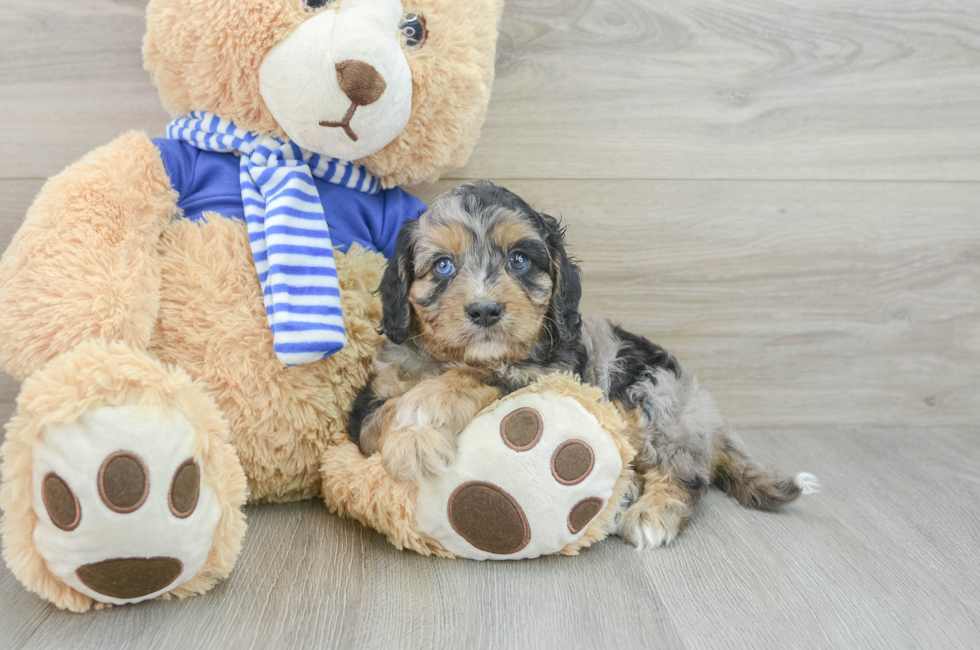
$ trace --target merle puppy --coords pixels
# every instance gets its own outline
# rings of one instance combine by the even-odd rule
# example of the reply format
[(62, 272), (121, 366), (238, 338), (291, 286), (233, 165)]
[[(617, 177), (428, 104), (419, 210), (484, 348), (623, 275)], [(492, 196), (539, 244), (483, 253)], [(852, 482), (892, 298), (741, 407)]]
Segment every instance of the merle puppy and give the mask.
[(568, 370), (603, 390), (628, 422), (631, 443), (638, 452), (634, 461), (635, 478), (611, 524), (616, 532), (641, 549), (670, 542), (688, 523), (693, 509), (711, 482), (748, 507), (771, 511), (817, 488), (813, 475), (778, 476), (763, 470), (751, 459), (704, 389), (662, 348), (603, 319), (579, 316), (580, 270), (566, 252), (563, 230), (555, 218), (536, 211), (518, 196), (486, 180), (462, 185), (438, 197), (420, 218), (403, 226), (379, 289), (383, 304), (382, 328), (388, 339), (377, 351), (371, 380), (355, 401), (349, 420), (349, 435), (365, 455), (380, 453), (389, 473), (409, 481), (453, 461), (456, 437), (478, 412), (504, 394), (526, 386), (541, 375)]

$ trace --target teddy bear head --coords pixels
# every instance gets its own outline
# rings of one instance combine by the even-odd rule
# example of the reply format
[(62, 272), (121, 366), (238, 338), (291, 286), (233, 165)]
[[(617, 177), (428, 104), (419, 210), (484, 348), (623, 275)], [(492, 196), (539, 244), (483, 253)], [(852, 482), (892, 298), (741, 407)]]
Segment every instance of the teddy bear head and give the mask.
[(241, 128), (290, 140), (312, 152), (365, 165), (387, 187), (436, 179), (442, 173), (465, 163), (476, 142), (485, 114), (492, 85), (497, 26), (503, 0), (150, 0), (147, 11), (147, 30), (143, 45), (144, 65), (154, 76), (164, 107), (176, 114), (207, 110), (236, 123)]

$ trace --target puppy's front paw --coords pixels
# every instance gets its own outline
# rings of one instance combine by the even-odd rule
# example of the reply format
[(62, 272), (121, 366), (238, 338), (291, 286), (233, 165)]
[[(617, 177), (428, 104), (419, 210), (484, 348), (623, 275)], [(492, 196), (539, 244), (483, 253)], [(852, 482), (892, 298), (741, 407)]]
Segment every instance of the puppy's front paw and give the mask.
[(418, 482), (419, 478), (435, 475), (453, 463), (455, 459), (457, 445), (456, 436), (432, 427), (403, 427), (390, 432), (385, 438), (381, 452), (381, 459), (389, 474), (398, 480)]
[(686, 522), (682, 512), (678, 509), (668, 505), (661, 506), (645, 504), (641, 501), (628, 508), (623, 514), (617, 531), (620, 536), (640, 550), (652, 549), (667, 545), (680, 533)]

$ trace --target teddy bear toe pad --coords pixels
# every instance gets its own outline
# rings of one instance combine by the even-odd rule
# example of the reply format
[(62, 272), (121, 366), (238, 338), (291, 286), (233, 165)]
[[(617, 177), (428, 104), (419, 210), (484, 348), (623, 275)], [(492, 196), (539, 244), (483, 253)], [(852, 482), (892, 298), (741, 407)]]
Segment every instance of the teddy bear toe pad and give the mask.
[(473, 559), (524, 559), (557, 552), (577, 540), (608, 503), (623, 468), (622, 459), (615, 443), (594, 417), (572, 398), (544, 393), (526, 393), (501, 401), (495, 408), (478, 416), (459, 436), (456, 462), (438, 475), (424, 479), (419, 485), (417, 519), (419, 528), (458, 556)]
[(49, 570), (68, 585), (98, 601), (122, 604), (153, 598), (189, 580), (204, 566), (220, 515), (216, 494), (202, 477), (198, 437), (189, 421), (182, 415), (153, 407), (119, 406), (90, 410), (73, 422), (47, 426), (34, 448), (33, 485), (36, 521), (34, 541)]
[(453, 530), (471, 545), (480, 550), (501, 555), (513, 554), (525, 548), (530, 541), (530, 528), (523, 510), (514, 498), (495, 485), (478, 481), (470, 481), (461, 485), (450, 495), (447, 516)]

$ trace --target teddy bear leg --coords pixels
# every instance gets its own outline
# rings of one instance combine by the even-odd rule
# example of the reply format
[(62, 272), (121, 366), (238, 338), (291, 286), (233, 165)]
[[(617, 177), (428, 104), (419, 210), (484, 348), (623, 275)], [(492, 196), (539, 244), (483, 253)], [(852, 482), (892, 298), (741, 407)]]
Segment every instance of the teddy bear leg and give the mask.
[(454, 464), (419, 479), (416, 517), (419, 530), (437, 541), (455, 555), (473, 559), (524, 559), (552, 553), (576, 554), (578, 550), (606, 536), (606, 525), (617, 509), (633, 475), (629, 465), (634, 453), (623, 430), (623, 423), (612, 405), (603, 401), (597, 388), (583, 386), (572, 378), (553, 375), (508, 396), (483, 411), (458, 435), (458, 448)]
[(83, 612), (96, 603), (127, 604), (163, 595), (184, 596), (207, 591), (218, 579), (229, 575), (246, 529), (241, 509), (246, 497), (246, 480), (233, 447), (228, 442), (228, 424), (211, 397), (182, 370), (169, 367), (121, 342), (89, 341), (58, 357), (25, 381), (2, 450), (3, 459), (0, 504), (5, 513), (2, 528), (4, 559), (23, 584), (60, 607)]
[(21, 381), (55, 357), (83, 341), (98, 338), (123, 341), (136, 348), (146, 349), (156, 322), (160, 298), (160, 257), (157, 250), (161, 235), (177, 211), (177, 194), (172, 190), (160, 153), (146, 135), (132, 131), (93, 151), (45, 183), (0, 262), (0, 366)]

